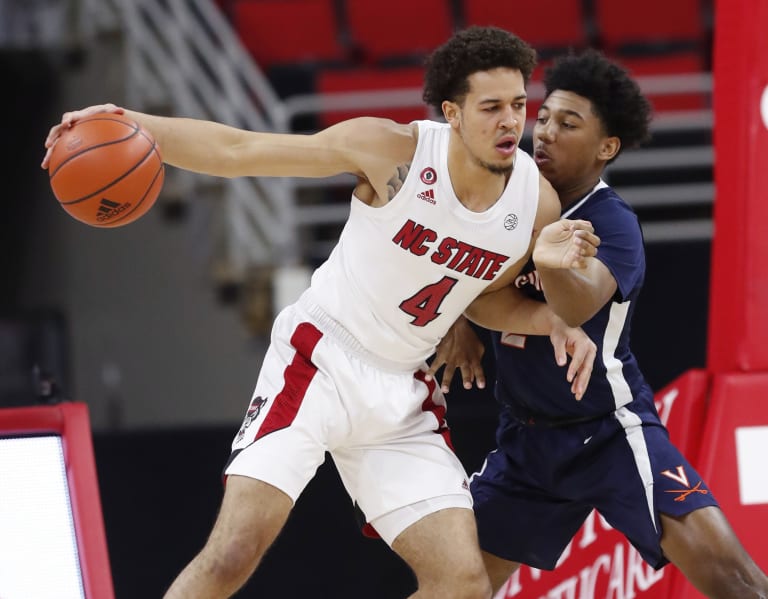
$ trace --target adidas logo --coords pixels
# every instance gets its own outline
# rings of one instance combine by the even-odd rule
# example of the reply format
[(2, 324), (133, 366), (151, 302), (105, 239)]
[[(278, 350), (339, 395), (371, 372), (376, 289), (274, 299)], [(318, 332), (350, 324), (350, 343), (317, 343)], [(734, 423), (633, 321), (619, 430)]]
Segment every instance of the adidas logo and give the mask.
[(417, 194), (417, 198), (425, 201), (431, 204), (436, 204), (436, 200), (434, 198), (434, 193), (432, 189), (429, 189), (425, 191)]
[(128, 202), (121, 204), (102, 197), (96, 216), (97, 221), (103, 222), (116, 216), (131, 207), (131, 203)]

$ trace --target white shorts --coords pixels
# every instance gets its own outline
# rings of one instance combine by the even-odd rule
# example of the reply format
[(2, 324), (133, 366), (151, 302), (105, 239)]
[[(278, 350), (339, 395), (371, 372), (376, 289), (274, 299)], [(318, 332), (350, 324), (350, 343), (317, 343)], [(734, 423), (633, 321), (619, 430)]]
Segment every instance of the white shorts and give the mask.
[(275, 320), (271, 341), (244, 421), (234, 440), (225, 475), (243, 475), (269, 483), (287, 493), (295, 502), (329, 451), (347, 491), (382, 538), (390, 544), (401, 531), (428, 514), (449, 507), (472, 508), (466, 472), (450, 446), (449, 432), (445, 420), (445, 400), (435, 382), (425, 383), (423, 371), (389, 371), (360, 356), (341, 343), (333, 330), (324, 322), (325, 334), (297, 307), (293, 306), (284, 309)]

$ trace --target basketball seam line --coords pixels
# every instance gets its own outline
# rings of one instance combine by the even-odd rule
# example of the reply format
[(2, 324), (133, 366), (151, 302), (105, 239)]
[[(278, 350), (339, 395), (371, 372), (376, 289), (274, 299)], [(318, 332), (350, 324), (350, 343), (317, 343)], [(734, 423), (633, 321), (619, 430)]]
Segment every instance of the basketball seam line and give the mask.
[[(76, 153), (68, 157), (58, 165), (54, 172), (49, 174), (49, 179), (52, 180), (62, 167), (72, 160), (89, 151), (103, 147), (120, 143), (130, 139), (139, 133), (139, 129), (134, 129), (130, 134), (125, 137), (107, 142), (105, 142), (84, 148)], [(114, 121), (118, 123), (122, 121)]]
[(129, 170), (124, 173), (119, 177), (101, 188), (84, 197), (78, 199), (65, 202), (59, 202), (63, 205), (71, 205), (79, 203), (103, 192), (125, 178), (138, 168), (155, 150), (155, 144), (153, 144), (147, 153)]
[(116, 223), (127, 217), (137, 210), (145, 200), (150, 191), (155, 184), (159, 176), (164, 170), (164, 165), (161, 160), (160, 166), (146, 190), (143, 195), (139, 201), (134, 207), (133, 209), (117, 218), (118, 219), (108, 221), (108, 224), (102, 225), (96, 225), (101, 227), (107, 228)]

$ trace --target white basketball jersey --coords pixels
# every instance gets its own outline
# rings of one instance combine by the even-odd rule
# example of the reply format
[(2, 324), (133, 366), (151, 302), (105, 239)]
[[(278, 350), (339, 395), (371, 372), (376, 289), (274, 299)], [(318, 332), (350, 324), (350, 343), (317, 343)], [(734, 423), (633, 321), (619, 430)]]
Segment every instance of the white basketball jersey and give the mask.
[(525, 254), (530, 244), (539, 198), (539, 171), (530, 156), (518, 149), (513, 170), (504, 192), (493, 206), (479, 214), (464, 207), (454, 193), (447, 165), (450, 125), (428, 121), (418, 121), (419, 137), (412, 164), (401, 189), (387, 205), (375, 208), (365, 204), (353, 195), (350, 215), (337, 244), (327, 261), (313, 274), (311, 287), (302, 298), (302, 305), (310, 308), (310, 315), (322, 314), (321, 321), (330, 322), (357, 346), (388, 363), (408, 369), (416, 368), (434, 352), (435, 347), (455, 320), (482, 291)]

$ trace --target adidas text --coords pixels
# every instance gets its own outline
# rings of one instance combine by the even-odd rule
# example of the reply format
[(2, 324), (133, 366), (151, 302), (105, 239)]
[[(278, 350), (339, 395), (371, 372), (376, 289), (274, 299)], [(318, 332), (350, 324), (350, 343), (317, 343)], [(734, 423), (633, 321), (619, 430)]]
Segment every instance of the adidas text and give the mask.
[(436, 202), (434, 198), (434, 193), (432, 189), (429, 189), (425, 191), (417, 194), (417, 198), (418, 198), (427, 202), (434, 205)]
[(112, 218), (113, 218), (131, 207), (131, 203), (128, 202), (121, 204), (109, 200), (103, 197), (97, 212), (96, 218), (98, 222), (103, 222)]

